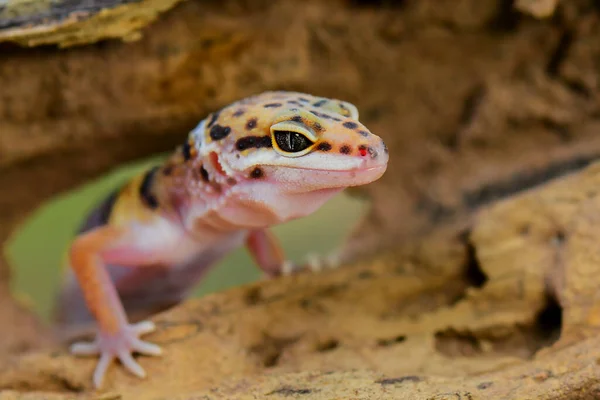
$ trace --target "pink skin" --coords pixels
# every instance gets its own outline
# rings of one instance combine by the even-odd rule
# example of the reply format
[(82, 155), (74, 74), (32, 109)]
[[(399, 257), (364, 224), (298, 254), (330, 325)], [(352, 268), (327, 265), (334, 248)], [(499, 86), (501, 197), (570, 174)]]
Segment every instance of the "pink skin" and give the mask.
[[(119, 359), (126, 369), (140, 377), (146, 376), (144, 371), (131, 355), (133, 351), (148, 355), (160, 355), (161, 349), (138, 338), (155, 329), (151, 322), (129, 323), (122, 303), (107, 271), (114, 272), (109, 265), (141, 268), (159, 265), (169, 266), (174, 277), (178, 276), (179, 289), (183, 295), (208, 269), (215, 261), (244, 242), (258, 265), (269, 277), (278, 275), (285, 260), (274, 238), (268, 231), (268, 227), (311, 214), (337, 193), (347, 187), (367, 184), (380, 178), (387, 168), (388, 154), (382, 141), (375, 135), (366, 138), (356, 135), (371, 151), (355, 151), (351, 154), (330, 153), (315, 151), (295, 158), (282, 156), (271, 149), (260, 149), (241, 158), (234, 147), (234, 138), (229, 142), (203, 144), (202, 137), (197, 142), (198, 157), (190, 166), (183, 177), (161, 186), (171, 205), (171, 209), (155, 215), (151, 220), (134, 222), (124, 228), (120, 236), (105, 244), (99, 244), (93, 259), (98, 287), (88, 288), (86, 302), (98, 302), (98, 295), (103, 302), (97, 309), (109, 308), (117, 322), (117, 329), (106, 329), (98, 318), (100, 330), (94, 342), (73, 344), (72, 353), (84, 355), (101, 355), (93, 377), (94, 385), (100, 388), (108, 367), (114, 359)], [(218, 190), (195, 177), (200, 166), (206, 169), (219, 188)], [(251, 172), (258, 167), (262, 170), (260, 178), (251, 178)], [(166, 292), (157, 282), (153, 282), (156, 295)], [(333, 130), (326, 135), (333, 143), (338, 136)], [(202, 136), (206, 131), (203, 121), (196, 130)], [(93, 231), (80, 236), (82, 241), (94, 235)], [(85, 283), (89, 276), (81, 276), (79, 281)]]
[(246, 245), (250, 253), (254, 258), (256, 264), (261, 266), (262, 270), (269, 276), (275, 276), (279, 274), (281, 266), (285, 261), (284, 255), (277, 243), (273, 234), (269, 230), (254, 230), (249, 232), (246, 242)]
[[(284, 260), (283, 255), (278, 253), (278, 246), (274, 245), (268, 231), (258, 228), (301, 217), (313, 212), (333, 196), (342, 190), (344, 186), (330, 187), (345, 181), (350, 177), (358, 182), (371, 181), (380, 176), (386, 170), (385, 165), (372, 167), (356, 171), (294, 171), (290, 174), (279, 173), (278, 168), (264, 168), (274, 177), (273, 181), (264, 182), (260, 184), (250, 183), (236, 195), (230, 195), (218, 212), (221, 218), (229, 222), (244, 221), (243, 226), (237, 225), (239, 229), (254, 229), (248, 234), (247, 245), (256, 262), (269, 277), (278, 275)], [(139, 336), (153, 331), (155, 327), (149, 320), (134, 324), (128, 324), (125, 312), (114, 287), (106, 276), (104, 287), (108, 295), (111, 309), (118, 315), (121, 327), (117, 332), (111, 334), (100, 331), (95, 341), (90, 343), (76, 343), (71, 348), (72, 353), (80, 355), (101, 355), (93, 376), (94, 385), (100, 388), (108, 368), (114, 359), (119, 359), (125, 368), (138, 377), (145, 377), (145, 371), (130, 355), (135, 352), (145, 355), (156, 356), (161, 355), (161, 349), (156, 345), (140, 340)], [(163, 245), (154, 247), (153, 251), (149, 251), (143, 234), (121, 242), (121, 244), (106, 250), (101, 256), (103, 263), (139, 267), (156, 264), (156, 260), (167, 260), (172, 253), (173, 242), (185, 239), (186, 233), (180, 230), (180, 235), (173, 235), (167, 240), (162, 239)], [(297, 185), (283, 183), (288, 182), (308, 181), (297, 176), (306, 172), (327, 177), (329, 186), (324, 184), (325, 178), (320, 184), (310, 183), (310, 191), (303, 193)], [(266, 209), (271, 212), (261, 214), (263, 219), (253, 219), (257, 207)], [(155, 230), (153, 225), (141, 229), (147, 235), (161, 235)], [(268, 189), (277, 182), (282, 190), (277, 193)], [(233, 247), (226, 244), (220, 253), (225, 254)], [(199, 219), (192, 219), (195, 225)], [(223, 235), (230, 236), (230, 232)]]

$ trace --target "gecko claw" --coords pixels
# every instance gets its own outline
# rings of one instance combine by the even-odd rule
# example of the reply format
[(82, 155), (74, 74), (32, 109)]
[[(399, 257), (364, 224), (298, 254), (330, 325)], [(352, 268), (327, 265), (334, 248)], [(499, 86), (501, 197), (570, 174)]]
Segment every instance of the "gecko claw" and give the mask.
[(299, 270), (298, 266), (292, 261), (291, 260), (287, 260), (282, 263), (281, 268), (281, 275), (284, 276), (288, 276), (293, 274)]
[(320, 272), (323, 268), (324, 267), (323, 258), (319, 256), (320, 255), (313, 253), (311, 253), (306, 256), (306, 264), (312, 272)]
[(341, 264), (341, 255), (337, 252), (333, 252), (325, 256), (320, 256), (315, 253), (311, 253), (306, 256), (305, 261), (301, 266), (289, 260), (282, 263), (281, 268), (281, 276), (288, 276), (302, 271), (308, 269), (314, 273), (320, 272), (326, 269), (337, 269)]
[(316, 273), (322, 271), (326, 269), (334, 269), (338, 268), (341, 264), (342, 259), (340, 253), (335, 251), (325, 256), (320, 256), (316, 254), (312, 253), (307, 255), (305, 262), (307, 266), (311, 271)]
[(325, 257), (325, 262), (328, 268), (331, 269), (335, 269), (339, 267), (342, 263), (342, 256), (340, 252), (338, 251), (334, 251)]
[(97, 388), (101, 387), (108, 368), (113, 360), (118, 359), (127, 371), (140, 378), (144, 378), (146, 375), (145, 371), (133, 357), (132, 353), (136, 352), (145, 355), (154, 356), (158, 356), (162, 354), (161, 348), (154, 344), (140, 340), (139, 336), (151, 332), (155, 330), (155, 325), (149, 321), (144, 321), (136, 324), (129, 325), (115, 334), (98, 333), (96, 339), (92, 342), (81, 342), (73, 344), (70, 349), (72, 354), (85, 356), (92, 355), (101, 355), (94, 372), (93, 379), (94, 386)]

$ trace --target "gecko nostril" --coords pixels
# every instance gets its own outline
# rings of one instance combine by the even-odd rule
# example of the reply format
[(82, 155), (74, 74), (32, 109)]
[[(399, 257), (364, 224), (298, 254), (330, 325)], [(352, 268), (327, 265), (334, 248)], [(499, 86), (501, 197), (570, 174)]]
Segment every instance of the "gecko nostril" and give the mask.
[(367, 149), (368, 152), (371, 158), (374, 159), (378, 156), (378, 152), (372, 147), (370, 145)]

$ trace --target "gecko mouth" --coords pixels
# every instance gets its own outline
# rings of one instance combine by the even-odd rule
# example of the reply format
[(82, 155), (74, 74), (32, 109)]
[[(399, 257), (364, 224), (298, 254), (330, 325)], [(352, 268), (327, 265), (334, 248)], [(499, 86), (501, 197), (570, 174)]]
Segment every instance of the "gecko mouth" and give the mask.
[(364, 174), (367, 175), (372, 175), (381, 172), (380, 176), (384, 173), (387, 168), (387, 164), (380, 165), (347, 169), (337, 169), (317, 168), (307, 167), (309, 168), (299, 167), (290, 167), (293, 169), (304, 171), (308, 171), (318, 173), (325, 173), (335, 175), (357, 177)]
[(379, 179), (386, 172), (387, 164), (380, 165), (344, 170), (338, 170), (294, 167), (289, 169), (296, 170), (299, 174), (296, 178), (303, 181), (303, 185), (306, 191), (308, 185), (314, 189), (309, 191), (331, 190), (330, 189), (338, 190), (348, 187), (359, 186), (371, 183)]
[(360, 168), (345, 169), (333, 169), (321, 168), (323, 169), (315, 168), (297, 168), (300, 169), (312, 171), (323, 171), (333, 173), (363, 173), (380, 170), (385, 170), (387, 167), (387, 165), (378, 165), (376, 166), (372, 166)]

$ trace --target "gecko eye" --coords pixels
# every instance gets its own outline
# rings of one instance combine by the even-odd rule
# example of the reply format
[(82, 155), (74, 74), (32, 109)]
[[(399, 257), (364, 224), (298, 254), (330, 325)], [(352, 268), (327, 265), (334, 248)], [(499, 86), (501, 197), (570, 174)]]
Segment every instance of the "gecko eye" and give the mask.
[(272, 146), (280, 154), (287, 157), (299, 157), (311, 151), (317, 139), (312, 131), (302, 123), (287, 120), (276, 124), (271, 127)]
[(294, 153), (301, 152), (309, 147), (314, 143), (305, 136), (299, 133), (290, 131), (276, 131), (273, 133), (277, 146), (284, 152), (290, 153)]

